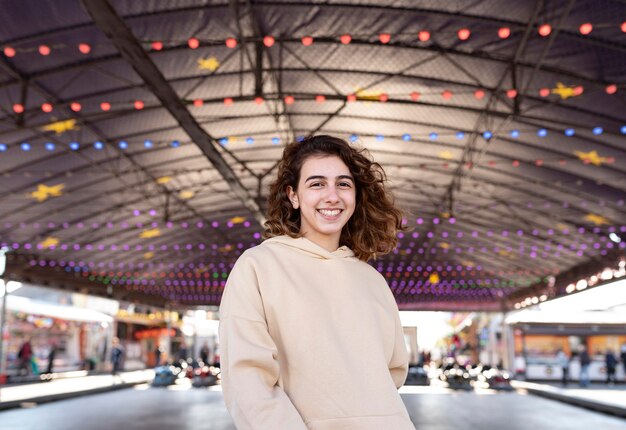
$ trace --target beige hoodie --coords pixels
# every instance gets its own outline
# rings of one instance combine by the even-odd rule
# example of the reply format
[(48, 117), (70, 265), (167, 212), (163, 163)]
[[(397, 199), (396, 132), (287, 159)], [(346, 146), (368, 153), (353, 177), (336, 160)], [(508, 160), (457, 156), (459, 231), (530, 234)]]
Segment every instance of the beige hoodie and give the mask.
[(405, 382), (408, 365), (408, 358), (397, 306), (385, 280), (374, 268), (356, 258), (346, 246), (330, 252), (304, 238), (293, 239), (287, 236), (270, 238), (257, 247), (247, 250), (238, 260), (229, 276), (221, 302), (219, 331), (221, 346), (222, 384), (225, 402), (238, 430), (414, 430), (397, 389)]

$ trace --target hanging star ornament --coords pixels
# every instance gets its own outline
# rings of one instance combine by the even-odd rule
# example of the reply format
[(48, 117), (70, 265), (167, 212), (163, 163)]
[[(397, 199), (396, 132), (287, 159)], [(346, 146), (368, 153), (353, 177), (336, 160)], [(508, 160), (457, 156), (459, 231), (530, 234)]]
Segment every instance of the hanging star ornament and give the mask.
[(194, 191), (190, 190), (184, 190), (179, 193), (179, 197), (182, 199), (186, 200), (191, 198), (194, 197), (195, 193)]
[(52, 247), (56, 247), (59, 243), (59, 239), (52, 237), (48, 237), (38, 245), (43, 249), (47, 249)]
[(551, 90), (552, 94), (556, 94), (560, 96), (562, 100), (569, 99), (567, 98), (579, 96), (581, 92), (577, 86), (565, 86), (562, 82), (557, 82), (556, 87)]
[(586, 164), (593, 164), (596, 166), (600, 166), (604, 163), (610, 163), (611, 159), (607, 157), (601, 157), (598, 153), (594, 150), (587, 153), (580, 151), (575, 151), (575, 153), (581, 161), (582, 161)]
[(437, 155), (441, 158), (447, 160), (451, 160), (453, 157), (454, 156), (452, 152), (448, 150), (446, 150), (441, 152)]
[(212, 56), (213, 57), (206, 58), (202, 58), (198, 60), (198, 69), (203, 70), (208, 70), (212, 72), (213, 72), (219, 68), (220, 64), (217, 58)]
[(153, 228), (155, 229), (144, 230), (144, 231), (140, 233), (139, 237), (143, 239), (146, 239), (160, 236), (161, 232), (159, 228)]
[(432, 284), (437, 284), (440, 282), (440, 278), (438, 274), (436, 273), (432, 273), (429, 277), (429, 282)]
[(165, 184), (171, 181), (172, 178), (169, 176), (164, 176), (156, 179), (157, 184)]
[(246, 221), (246, 218), (239, 216), (238, 216), (230, 219), (229, 221), (234, 224), (240, 224)]
[(42, 202), (46, 200), (51, 197), (57, 197), (63, 195), (62, 191), (66, 184), (60, 184), (49, 187), (43, 184), (39, 184), (37, 187), (37, 190), (30, 193), (30, 196), (34, 198), (39, 202)]
[(65, 132), (75, 130), (79, 128), (76, 125), (76, 119), (70, 119), (68, 120), (64, 120), (51, 123), (44, 126), (42, 128), (43, 131), (54, 131), (58, 135), (59, 135)]
[(593, 223), (597, 226), (600, 226), (606, 224), (610, 224), (610, 221), (606, 218), (600, 215), (589, 213), (584, 218), (584, 219)]

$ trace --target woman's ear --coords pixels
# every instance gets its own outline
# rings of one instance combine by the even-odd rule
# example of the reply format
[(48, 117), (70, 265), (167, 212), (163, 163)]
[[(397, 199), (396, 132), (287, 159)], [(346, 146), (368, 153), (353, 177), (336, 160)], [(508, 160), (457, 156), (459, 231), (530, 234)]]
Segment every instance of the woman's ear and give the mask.
[(290, 201), (294, 209), (298, 209), (299, 207), (298, 197), (296, 192), (295, 192), (291, 186), (287, 186), (287, 194)]

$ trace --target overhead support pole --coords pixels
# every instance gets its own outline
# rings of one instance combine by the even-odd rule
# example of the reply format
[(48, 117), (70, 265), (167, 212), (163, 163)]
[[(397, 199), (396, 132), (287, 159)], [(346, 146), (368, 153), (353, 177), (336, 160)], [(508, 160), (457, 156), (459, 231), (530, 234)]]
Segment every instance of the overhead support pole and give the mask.
[(142, 79), (149, 90), (153, 93), (176, 120), (180, 126), (190, 138), (197, 145), (228, 184), (235, 194), (250, 211), (254, 217), (262, 226), (266, 220), (260, 207), (219, 152), (214, 138), (207, 133), (197, 122), (160, 71), (149, 57), (123, 20), (113, 8), (107, 0), (81, 0), (85, 8), (92, 18), (94, 22), (114, 44), (122, 56), (133, 68)]

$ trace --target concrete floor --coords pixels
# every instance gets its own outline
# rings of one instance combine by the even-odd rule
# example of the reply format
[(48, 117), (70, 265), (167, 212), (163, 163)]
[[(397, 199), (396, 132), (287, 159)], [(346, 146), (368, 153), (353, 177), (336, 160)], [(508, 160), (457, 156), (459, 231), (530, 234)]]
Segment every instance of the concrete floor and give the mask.
[[(32, 408), (17, 409), (0, 412), (0, 430), (109, 430), (113, 429), (170, 430), (236, 430), (222, 402), (222, 395), (218, 387), (211, 390), (193, 388), (189, 385), (181, 385), (167, 388), (154, 388), (147, 385), (141, 385), (132, 389), (87, 396), (40, 405)], [(438, 387), (404, 387), (401, 393), (416, 428), (432, 430), (501, 430), (541, 430), (545, 429), (584, 430), (596, 429), (609, 430), (626, 430), (626, 420), (590, 411), (558, 402), (514, 392), (500, 393), (488, 390), (465, 392), (456, 392)]]

